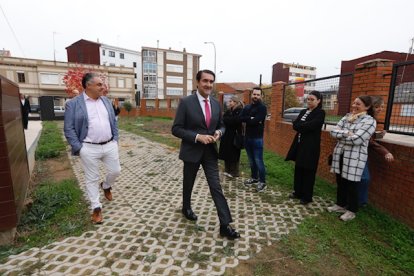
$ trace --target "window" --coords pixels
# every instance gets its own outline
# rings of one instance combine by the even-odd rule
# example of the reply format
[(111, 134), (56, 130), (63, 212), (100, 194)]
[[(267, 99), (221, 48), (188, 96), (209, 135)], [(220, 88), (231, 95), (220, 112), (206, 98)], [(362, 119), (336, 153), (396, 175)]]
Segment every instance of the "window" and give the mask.
[(136, 85), (138, 84), (135, 84), (135, 88), (136, 90), (138, 86)]
[(137, 78), (137, 73), (134, 73), (134, 78)]
[(105, 56), (105, 49), (103, 49), (102, 52), (103, 56)]
[(125, 88), (125, 80), (123, 79), (118, 79), (118, 87), (121, 88)]
[(115, 66), (115, 64), (113, 63), (109, 63), (109, 66)]
[(414, 116), (414, 105), (412, 104), (403, 104), (401, 107), (400, 117), (401, 116), (405, 117)]
[(120, 59), (124, 59), (124, 53), (120, 53)]
[(175, 53), (167, 52), (166, 57), (167, 61), (168, 60), (183, 61), (183, 54), (179, 53)]
[(24, 72), (17, 72), (17, 76), (19, 84), (20, 83), (25, 83), (25, 77)]
[(183, 82), (183, 77), (173, 76), (167, 76), (166, 81), (168, 83), (182, 84)]
[(136, 68), (137, 67), (137, 63), (135, 62), (133, 62), (133, 67)]
[(172, 96), (182, 96), (183, 94), (183, 88), (175, 88), (167, 87), (166, 92), (167, 95)]
[(115, 57), (115, 52), (113, 51), (109, 51), (109, 56), (111, 57)]
[(166, 67), (166, 71), (171, 72), (182, 73), (183, 71), (183, 65), (177, 65), (171, 64), (167, 64)]
[(143, 50), (142, 53), (144, 63), (145, 61), (150, 62), (156, 62), (156, 52), (154, 51), (147, 50)]
[(59, 85), (59, 76), (58, 74), (46, 73), (41, 73), (40, 76), (40, 80), (41, 84), (48, 84), (55, 85)]

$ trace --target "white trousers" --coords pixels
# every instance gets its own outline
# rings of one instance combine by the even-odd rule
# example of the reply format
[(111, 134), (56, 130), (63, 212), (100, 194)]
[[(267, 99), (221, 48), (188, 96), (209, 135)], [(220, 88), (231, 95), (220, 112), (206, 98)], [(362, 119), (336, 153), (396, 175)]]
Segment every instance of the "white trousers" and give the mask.
[(118, 144), (115, 140), (103, 145), (99, 145), (84, 143), (80, 151), (81, 162), (84, 170), (87, 194), (91, 203), (91, 209), (100, 208), (103, 206), (100, 202), (100, 188), (99, 161), (102, 161), (107, 171), (106, 179), (103, 183), (103, 188), (106, 189), (111, 187), (114, 183), (116, 179), (120, 174), (121, 170), (119, 159)]

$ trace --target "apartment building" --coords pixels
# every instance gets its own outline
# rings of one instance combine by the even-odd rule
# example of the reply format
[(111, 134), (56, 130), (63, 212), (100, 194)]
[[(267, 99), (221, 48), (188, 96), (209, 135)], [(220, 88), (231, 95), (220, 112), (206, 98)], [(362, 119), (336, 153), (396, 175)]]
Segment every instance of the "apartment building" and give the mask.
[[(63, 81), (63, 78), (69, 69), (78, 67), (80, 65), (75, 63), (60, 62), (45, 60), (30, 59), (13, 57), (4, 57), (0, 56), (0, 74), (10, 80), (18, 84), (20, 92), (30, 98), (31, 104), (39, 104), (39, 97), (44, 96), (54, 96), (55, 105), (63, 105), (68, 97), (65, 91), (66, 86)], [(105, 74), (108, 78), (110, 89), (108, 97), (126, 99), (130, 101), (134, 100), (134, 72), (133, 68), (125, 67), (103, 66), (95, 65), (84, 65), (83, 68), (93, 71)]]
[(142, 97), (146, 99), (157, 99), (180, 98), (184, 96), (190, 95), (192, 90), (196, 89), (196, 75), (199, 70), (200, 59), (201, 55), (191, 53), (187, 53), (185, 49), (182, 51), (177, 51), (169, 49), (165, 49), (146, 47), (142, 47), (142, 67), (143, 93)]
[(67, 52), (68, 62), (72, 62), (84, 64), (91, 64), (115, 67), (131, 67), (134, 71), (134, 87), (135, 95), (133, 99), (139, 101), (140, 97), (140, 93), (142, 90), (142, 75), (141, 54), (140, 52), (106, 44), (82, 39), (66, 47)]
[[(316, 67), (298, 64), (299, 63), (283, 63), (279, 62), (273, 65), (272, 78), (272, 82), (282, 81), (287, 83), (298, 82), (316, 79)], [(306, 94), (315, 89), (315, 83), (308, 83), (310, 84), (304, 83), (306, 84), (296, 85), (296, 92), (298, 97), (301, 98)]]

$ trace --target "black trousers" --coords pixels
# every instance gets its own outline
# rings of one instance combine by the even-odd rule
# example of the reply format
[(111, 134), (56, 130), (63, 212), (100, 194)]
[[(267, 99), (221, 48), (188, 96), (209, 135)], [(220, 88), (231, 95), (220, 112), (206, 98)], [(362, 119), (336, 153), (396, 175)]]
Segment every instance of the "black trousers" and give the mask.
[(28, 128), (28, 115), (30, 114), (23, 114), (22, 117), (23, 128), (26, 129)]
[(315, 180), (316, 170), (307, 169), (299, 166), (295, 166), (294, 179), (294, 192), (296, 196), (304, 201), (308, 202), (312, 202), (314, 183), (315, 185)]
[(239, 176), (239, 162), (241, 161), (226, 161), (225, 159), (224, 163), (225, 167), (225, 172), (226, 172), (232, 175), (232, 176), (237, 177)]
[(358, 198), (359, 194), (358, 193), (358, 186), (360, 182), (351, 181), (344, 178), (342, 178), (340, 174), (336, 174), (337, 190), (337, 205), (338, 205), (345, 208), (350, 211), (356, 213), (358, 210), (359, 205)]
[(215, 204), (220, 223), (222, 225), (227, 225), (232, 222), (231, 214), (226, 199), (224, 195), (220, 184), (218, 164), (217, 154), (214, 151), (216, 150), (211, 146), (207, 146), (201, 159), (198, 163), (184, 162), (183, 179), (183, 209), (191, 209), (191, 196), (196, 176), (201, 164), (203, 168), (207, 179), (207, 180), (212, 198)]

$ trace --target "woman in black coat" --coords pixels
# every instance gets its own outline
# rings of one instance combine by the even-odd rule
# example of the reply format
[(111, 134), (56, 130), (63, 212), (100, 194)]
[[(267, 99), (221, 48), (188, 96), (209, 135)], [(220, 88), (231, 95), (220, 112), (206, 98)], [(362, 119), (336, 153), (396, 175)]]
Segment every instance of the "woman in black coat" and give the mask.
[(226, 129), (224, 134), (221, 139), (219, 151), (219, 159), (224, 160), (225, 168), (224, 174), (229, 177), (239, 177), (239, 165), (241, 148), (235, 146), (234, 140), (236, 135), (236, 133), (241, 134), (242, 132), (242, 124), (239, 116), (243, 108), (243, 104), (237, 96), (232, 96), (227, 103), (227, 110), (223, 116), (223, 121)]
[(293, 128), (297, 133), (294, 139), (287, 155), (286, 160), (291, 160), (295, 161), (294, 186), (294, 192), (288, 197), (300, 199), (301, 204), (306, 205), (312, 201), (315, 178), (319, 160), (320, 152), (321, 131), (325, 116), (325, 112), (322, 108), (322, 103), (323, 99), (321, 93), (317, 91), (311, 91), (307, 98), (307, 109), (302, 111), (293, 123)]

